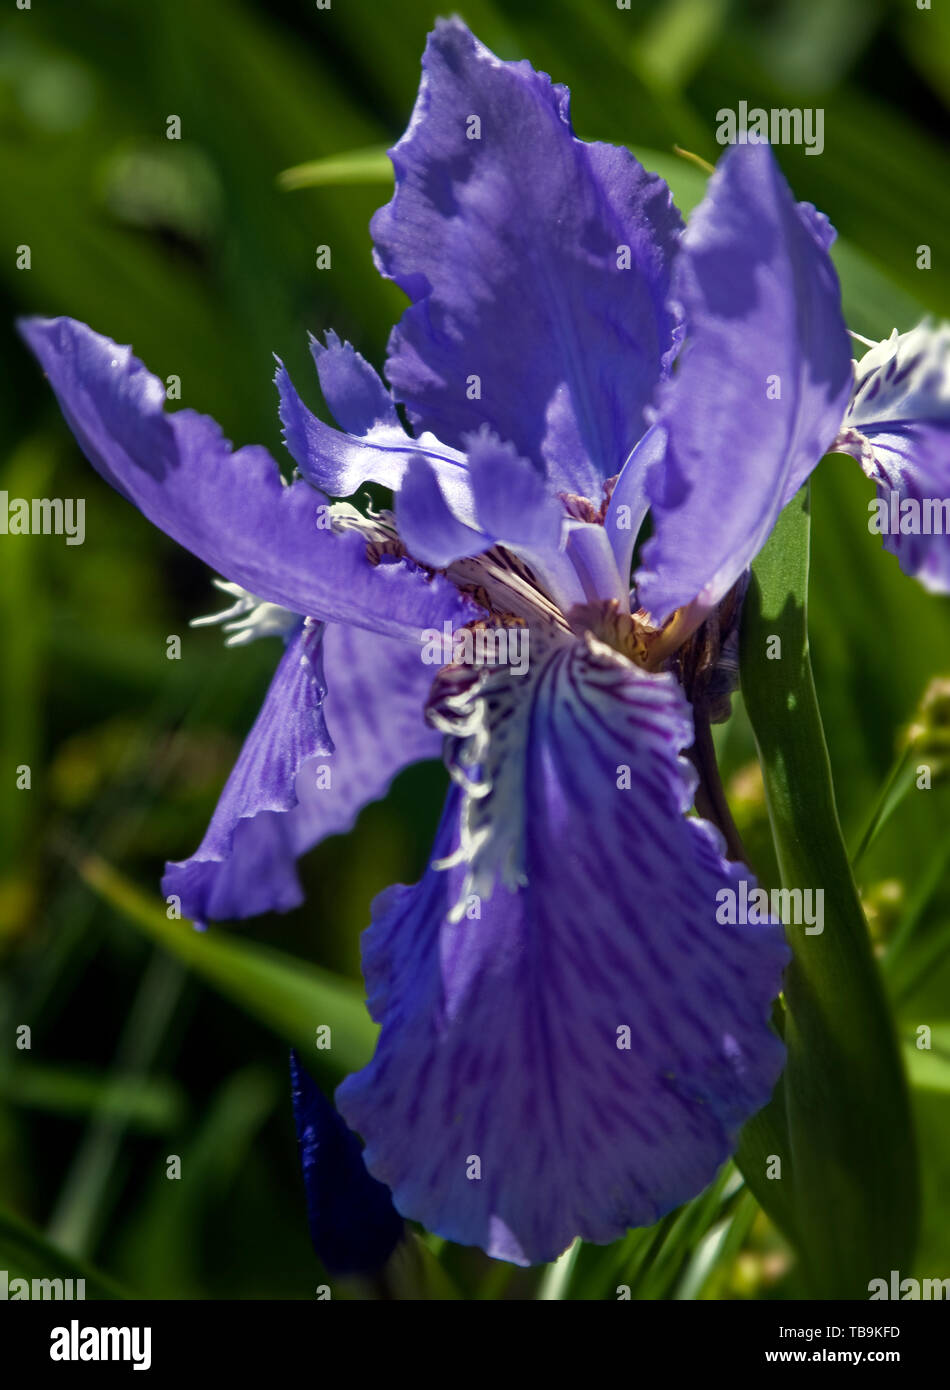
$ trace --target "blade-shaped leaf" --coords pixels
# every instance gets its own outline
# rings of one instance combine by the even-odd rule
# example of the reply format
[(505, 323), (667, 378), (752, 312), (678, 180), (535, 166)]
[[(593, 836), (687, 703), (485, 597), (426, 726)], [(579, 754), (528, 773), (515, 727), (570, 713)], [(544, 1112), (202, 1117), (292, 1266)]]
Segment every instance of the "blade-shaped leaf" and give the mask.
[(743, 620), (741, 666), (744, 697), (757, 741), (783, 888), (824, 890), (823, 931), (808, 933), (804, 924), (786, 928), (794, 956), (785, 981), (785, 1038), (789, 1054), (783, 1081), (790, 1150), (782, 1156), (782, 1183), (791, 1185), (799, 1247), (809, 1284), (819, 1297), (867, 1297), (868, 1281), (892, 1268), (909, 1269), (914, 1247), (917, 1206), (917, 1164), (908, 1096), (893, 1025), (875, 962), (837, 817), (827, 752), (810, 666), (806, 610), (809, 548), (808, 492), (803, 492), (788, 506), (754, 567)]
[(388, 184), (392, 182), (392, 167), (385, 148), (375, 146), (317, 159), (283, 170), (278, 176), (277, 185), (286, 191), (316, 187), (355, 184)]
[(84, 1262), (64, 1253), (30, 1225), (0, 1206), (0, 1263), (10, 1280), (17, 1278), (51, 1280), (85, 1280), (85, 1298), (90, 1299), (121, 1299), (127, 1295), (106, 1276)]
[[(102, 860), (90, 855), (78, 867), (83, 880), (132, 924), (292, 1044), (304, 1050), (306, 1056), (340, 1071), (361, 1068), (371, 1055), (376, 1030), (365, 1009), (359, 988), (350, 982), (256, 942), (214, 930), (197, 933), (188, 922), (167, 919), (163, 910)], [(322, 1025), (329, 1025), (331, 1045), (326, 1051), (315, 1051), (316, 1029)]]

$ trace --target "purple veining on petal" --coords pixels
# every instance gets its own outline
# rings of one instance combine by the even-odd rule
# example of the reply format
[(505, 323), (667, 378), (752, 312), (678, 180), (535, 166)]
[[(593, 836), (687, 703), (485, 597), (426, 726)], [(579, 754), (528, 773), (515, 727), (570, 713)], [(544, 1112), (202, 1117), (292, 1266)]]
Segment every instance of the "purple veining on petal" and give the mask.
[[(781, 1067), (783, 1050), (767, 1021), (787, 955), (779, 926), (725, 928), (716, 923), (717, 892), (734, 887), (745, 870), (724, 860), (718, 832), (683, 814), (692, 797), (692, 774), (677, 753), (692, 738), (688, 707), (671, 677), (646, 675), (598, 644), (561, 644), (532, 674), (530, 736), (514, 755), (524, 762), (520, 804), (505, 808), (497, 834), (512, 835), (507, 816), (523, 825), (525, 887), (464, 895), (469, 866), (429, 870), (417, 886), (391, 888), (377, 902), (363, 948), (370, 1009), (383, 1025), (374, 1061), (337, 1091), (341, 1111), (366, 1140), (366, 1165), (391, 1188), (399, 1211), (455, 1241), (481, 1245), (498, 1258), (528, 1263), (555, 1258), (575, 1236), (601, 1243), (618, 1239), (629, 1225), (646, 1225), (703, 1188), (733, 1148), (738, 1126), (767, 1101)], [(452, 789), (434, 853), (443, 862), (458, 848), (462, 792)]]

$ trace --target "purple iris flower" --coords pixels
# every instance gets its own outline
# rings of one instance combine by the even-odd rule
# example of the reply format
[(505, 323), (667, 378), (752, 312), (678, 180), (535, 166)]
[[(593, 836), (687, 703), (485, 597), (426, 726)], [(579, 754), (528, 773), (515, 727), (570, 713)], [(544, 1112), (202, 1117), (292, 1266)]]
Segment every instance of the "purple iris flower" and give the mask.
[(918, 579), (932, 593), (950, 594), (950, 425), (950, 324), (933, 325), (925, 321), (907, 333), (896, 332), (880, 343), (865, 342), (869, 349), (854, 367), (854, 385), (843, 427), (833, 447), (856, 458), (877, 486), (877, 498), (870, 505), (869, 529), (882, 536), (884, 547), (897, 556), (903, 572)]
[[(395, 195), (373, 220), (377, 265), (411, 300), (390, 341), (386, 385), (354, 349), (330, 334), (312, 350), (337, 430), (313, 416), (279, 367), (280, 412), (298, 476), (288, 485), (263, 449), (231, 450), (214, 423), (188, 409), (165, 415), (163, 386), (126, 350), (70, 320), (29, 321), (23, 328), (86, 455), (109, 482), (228, 581), (232, 642), (280, 631), (286, 652), (197, 853), (168, 869), (163, 886), (194, 919), (235, 918), (300, 902), (295, 859), (325, 836), (343, 831), (407, 763), (443, 755), (452, 778), (430, 865), (418, 885), (393, 887), (377, 898), (362, 952), (370, 1011), (382, 1026), (374, 1059), (337, 1090), (340, 1113), (364, 1139), (367, 1170), (390, 1189), (398, 1211), (446, 1237), (518, 1263), (552, 1260), (576, 1237), (607, 1243), (701, 1191), (734, 1148), (739, 1127), (770, 1098), (784, 1055), (768, 1019), (788, 955), (779, 923), (721, 926), (716, 906), (752, 878), (712, 824), (692, 813), (698, 776), (684, 754), (725, 688), (742, 580), (781, 511), (835, 439), (848, 402), (852, 373), (827, 220), (793, 198), (767, 145), (730, 149), (685, 231), (667, 186), (624, 149), (578, 141), (570, 127), (568, 92), (523, 62), (500, 62), (457, 20), (440, 23), (428, 41), (416, 109), (393, 154)], [(369, 480), (393, 490), (393, 510), (368, 512), (343, 501)], [(467, 659), (473, 653), (505, 638), (509, 660)]]

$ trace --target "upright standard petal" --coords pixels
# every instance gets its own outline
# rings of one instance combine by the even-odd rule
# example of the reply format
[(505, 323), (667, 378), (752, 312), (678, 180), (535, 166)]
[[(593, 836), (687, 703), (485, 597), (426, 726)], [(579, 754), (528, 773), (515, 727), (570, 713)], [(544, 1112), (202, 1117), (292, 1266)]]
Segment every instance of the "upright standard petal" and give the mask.
[(290, 1059), (293, 1105), (307, 1204), (311, 1238), (315, 1251), (330, 1274), (345, 1276), (371, 1275), (383, 1267), (406, 1231), (386, 1188), (367, 1173), (358, 1142), (292, 1050)]
[(229, 779), (199, 849), (187, 860), (167, 866), (162, 892), (179, 896), (185, 916), (200, 922), (238, 919), (273, 910), (285, 911), (303, 901), (295, 860), (329, 835), (348, 832), (362, 806), (384, 795), (397, 772), (417, 760), (439, 757), (441, 738), (424, 720), (424, 704), (435, 672), (422, 661), (422, 648), (360, 629), (331, 624), (324, 631), (312, 626), (300, 628), (289, 643), (256, 722)]
[(709, 610), (724, 596), (764, 544), (779, 513), (832, 444), (845, 410), (851, 378), (850, 352), (841, 310), (838, 280), (828, 253), (832, 229), (810, 207), (796, 204), (768, 145), (745, 145), (728, 150), (710, 181), (707, 195), (691, 217), (674, 270), (673, 293), (686, 309), (688, 339), (677, 373), (662, 393), (659, 420), (668, 433), (665, 460), (649, 472), (647, 483), (654, 527), (637, 580), (637, 599), (658, 623), (692, 600)]
[(233, 452), (214, 421), (189, 409), (166, 415), (164, 386), (129, 351), (72, 319), (23, 320), (20, 330), (49, 378), (66, 419), (85, 454), (100, 474), (157, 526), (230, 581), (267, 600), (306, 616), (347, 622), (416, 641), (420, 632), (451, 616), (458, 602), (453, 587), (438, 577), (433, 580), (407, 563), (373, 565), (368, 559), (364, 541), (354, 533), (339, 535), (325, 526), (326, 499), (304, 482), (286, 486), (274, 460), (257, 445)]
[(453, 787), (435, 848), (435, 861), (417, 886), (391, 888), (377, 900), (363, 949), (370, 1010), (383, 1026), (373, 1061), (337, 1090), (340, 1111), (366, 1141), (366, 1166), (391, 1188), (398, 1210), (452, 1240), (480, 1245), (495, 1257), (526, 1263), (554, 1259), (575, 1236), (601, 1243), (615, 1240), (631, 1225), (647, 1225), (703, 1188), (734, 1147), (738, 1126), (767, 1101), (782, 1064), (782, 1047), (767, 1021), (787, 954), (778, 925), (721, 926), (716, 917), (724, 893), (741, 895), (742, 867), (725, 862), (717, 831), (686, 815), (694, 778), (678, 752), (692, 738), (688, 705), (669, 674), (649, 675), (594, 639), (534, 650), (526, 685), (505, 671), (483, 678), (476, 709), (448, 701), (465, 733), (456, 750), (458, 776), (481, 776), (481, 791)]
[(868, 526), (883, 537), (884, 547), (897, 556), (903, 572), (917, 578), (929, 591), (950, 593), (950, 325), (933, 326), (925, 322), (906, 334), (897, 334), (871, 348), (855, 367), (854, 389), (842, 430), (834, 447), (855, 457), (879, 489), (875, 512)]
[(617, 473), (642, 432), (644, 411), (676, 348), (678, 323), (667, 305), (669, 263), (681, 224), (664, 181), (644, 171), (628, 150), (576, 140), (570, 122), (568, 92), (523, 62), (502, 62), (479, 43), (460, 20), (440, 21), (428, 39), (418, 99), (408, 129), (392, 152), (397, 191), (372, 222), (378, 265), (414, 301), (393, 333), (386, 371), (398, 398), (407, 404), (412, 419), (454, 447), (484, 420), (532, 461), (544, 460), (555, 487), (597, 499), (602, 480)]

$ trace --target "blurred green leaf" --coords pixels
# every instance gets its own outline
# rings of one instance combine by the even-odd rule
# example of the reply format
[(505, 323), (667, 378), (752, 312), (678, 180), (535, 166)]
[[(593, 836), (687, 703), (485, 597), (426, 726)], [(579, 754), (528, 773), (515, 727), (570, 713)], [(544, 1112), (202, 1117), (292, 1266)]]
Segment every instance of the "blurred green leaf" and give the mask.
[(278, 1100), (279, 1089), (273, 1073), (251, 1065), (230, 1076), (218, 1090), (197, 1127), (180, 1148), (180, 1177), (169, 1180), (166, 1157), (162, 1157), (141, 1207), (125, 1232), (123, 1268), (142, 1267), (141, 1289), (143, 1296), (185, 1298), (198, 1296), (200, 1287), (198, 1260), (200, 1243), (196, 1237), (210, 1206), (227, 1201), (232, 1184), (259, 1129)]
[(123, 1299), (126, 1295), (118, 1285), (87, 1263), (68, 1256), (47, 1240), (36, 1229), (0, 1206), (0, 1261), (11, 1277), (46, 1279), (86, 1279), (85, 1293), (87, 1299)]
[(689, 1301), (701, 1298), (712, 1283), (728, 1271), (750, 1233), (759, 1208), (751, 1192), (746, 1189), (739, 1193), (734, 1208), (719, 1220), (696, 1242), (688, 1263), (672, 1295), (677, 1301)]
[[(300, 1050), (312, 1065), (325, 1064), (341, 1072), (359, 1069), (372, 1054), (376, 1030), (365, 1009), (359, 990), (354, 985), (302, 960), (294, 959), (260, 944), (215, 930), (195, 931), (188, 922), (168, 919), (163, 909), (96, 856), (84, 857), (78, 867), (84, 881), (134, 926)], [(326, 1050), (316, 1050), (316, 1029), (323, 1024), (331, 1027), (332, 1047)]]
[[(32, 538), (6, 537), (0, 551), (0, 630), (3, 634), (3, 659), (0, 663), (0, 765), (5, 771), (0, 787), (0, 939), (6, 930), (16, 931), (28, 917), (33, 898), (27, 872), (33, 847), (31, 829), (38, 814), (38, 790), (19, 790), (13, 770), (23, 765), (40, 770), (43, 662), (41, 649), (35, 639), (35, 624), (47, 620), (47, 605), (37, 572), (43, 565)], [(39, 435), (25, 439), (4, 465), (0, 485), (11, 496), (45, 496), (60, 447), (49, 436)], [(30, 613), (31, 622), (23, 621), (23, 614)]]
[(898, 756), (882, 787), (862, 837), (852, 856), (852, 869), (856, 871), (862, 859), (913, 786), (916, 775), (916, 768), (912, 760), (913, 749), (909, 745)]
[(334, 156), (328, 156), (286, 169), (279, 174), (277, 180), (278, 186), (286, 191), (323, 186), (354, 184), (392, 184), (393, 172), (386, 148), (374, 146)]
[(725, 24), (733, 0), (668, 0), (667, 4), (656, 9), (632, 49), (632, 61), (644, 81), (661, 92), (679, 92), (706, 56)]
[[(801, 1243), (798, 1227), (798, 1214), (793, 1184), (783, 1180), (768, 1177), (773, 1155), (785, 1156), (791, 1152), (785, 1096), (785, 1074), (779, 1079), (769, 1104), (749, 1120), (741, 1131), (736, 1161), (748, 1185), (765, 1211), (785, 1237), (797, 1248)], [(780, 1001), (773, 1013), (773, 1022), (782, 1026), (777, 1029), (784, 1036), (784, 1006)]]
[(60, 1067), (25, 1060), (0, 1065), (0, 1098), (17, 1105), (62, 1114), (87, 1115), (94, 1112), (100, 1118), (121, 1119), (132, 1127), (145, 1132), (159, 1132), (170, 1129), (180, 1122), (184, 1111), (184, 1097), (180, 1087), (164, 1078), (122, 1078), (74, 1067)]
[[(950, 1094), (950, 1022), (932, 1026), (929, 1048), (919, 1048), (915, 1038), (906, 1038), (903, 1045), (904, 1055), (911, 1084), (916, 1088)], [(913, 1024), (914, 1031), (920, 1025)]]

